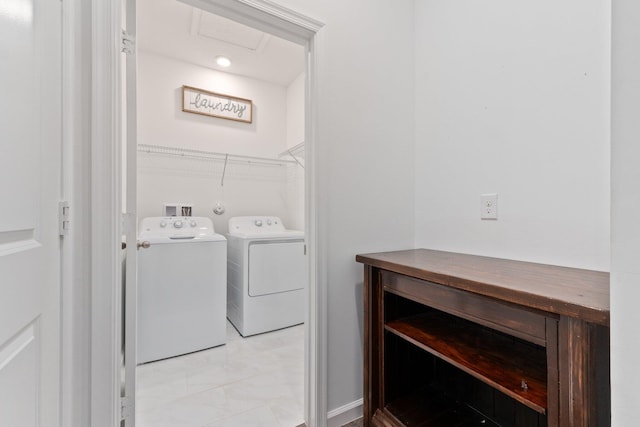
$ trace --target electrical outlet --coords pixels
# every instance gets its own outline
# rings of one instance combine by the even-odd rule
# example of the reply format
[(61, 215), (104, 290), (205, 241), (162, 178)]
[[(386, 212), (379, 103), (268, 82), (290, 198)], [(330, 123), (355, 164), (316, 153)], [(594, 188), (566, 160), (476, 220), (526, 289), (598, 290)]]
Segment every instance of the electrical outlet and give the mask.
[(481, 202), (481, 214), (480, 219), (497, 219), (497, 196), (496, 192), (491, 194), (483, 194), (480, 196)]

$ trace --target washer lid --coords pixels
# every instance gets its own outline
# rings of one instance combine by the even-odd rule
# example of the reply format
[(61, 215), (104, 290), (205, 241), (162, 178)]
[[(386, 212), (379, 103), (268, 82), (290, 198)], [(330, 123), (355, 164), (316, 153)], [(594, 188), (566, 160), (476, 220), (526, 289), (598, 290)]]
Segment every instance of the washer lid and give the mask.
[(211, 219), (207, 217), (149, 217), (142, 220), (140, 224), (139, 233), (139, 240), (146, 241), (153, 243), (183, 243), (191, 241), (221, 241), (226, 240), (222, 235), (214, 233), (213, 225)]
[(304, 238), (304, 232), (295, 230), (287, 230), (279, 217), (273, 216), (244, 216), (240, 217), (234, 217), (229, 220), (229, 235), (242, 238), (283, 238), (287, 239), (298, 238)]

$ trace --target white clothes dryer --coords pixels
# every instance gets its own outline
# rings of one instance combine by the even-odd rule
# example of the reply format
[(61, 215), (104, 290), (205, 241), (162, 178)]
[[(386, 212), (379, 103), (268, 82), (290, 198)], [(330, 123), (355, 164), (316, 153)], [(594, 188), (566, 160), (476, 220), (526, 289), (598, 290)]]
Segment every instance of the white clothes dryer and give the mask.
[(140, 225), (139, 240), (148, 242), (152, 245), (138, 253), (137, 341), (137, 360), (139, 364), (176, 356), (225, 344), (226, 335), (226, 265), (227, 243), (224, 236), (214, 233), (212, 221), (205, 217), (153, 217), (143, 219)]
[(243, 337), (249, 336), (303, 323), (305, 316), (307, 282), (304, 231), (286, 230), (280, 218), (272, 216), (244, 216), (229, 219), (227, 271), (227, 317)]

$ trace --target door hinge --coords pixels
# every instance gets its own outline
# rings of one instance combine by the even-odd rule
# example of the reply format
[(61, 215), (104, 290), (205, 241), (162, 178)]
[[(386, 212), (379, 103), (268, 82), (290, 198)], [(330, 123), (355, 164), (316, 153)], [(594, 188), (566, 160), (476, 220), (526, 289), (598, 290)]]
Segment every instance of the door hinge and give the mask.
[(68, 201), (59, 201), (59, 235), (64, 236), (68, 235), (70, 230), (70, 207)]
[(135, 44), (135, 37), (130, 34), (123, 30), (122, 29), (121, 36), (121, 51), (126, 54), (129, 55), (134, 54), (136, 45)]
[(134, 407), (134, 400), (133, 398), (124, 396), (126, 397), (121, 397), (121, 421), (128, 419), (133, 415)]
[(132, 213), (123, 213), (121, 217), (121, 221), (122, 233), (125, 234), (134, 233), (136, 232), (135, 225), (136, 227), (135, 215)]

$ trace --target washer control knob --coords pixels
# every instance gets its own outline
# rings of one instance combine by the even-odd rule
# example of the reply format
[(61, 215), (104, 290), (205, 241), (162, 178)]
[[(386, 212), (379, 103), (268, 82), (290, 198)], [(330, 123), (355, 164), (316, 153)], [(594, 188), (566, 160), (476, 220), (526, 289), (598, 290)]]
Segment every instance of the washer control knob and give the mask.
[(197, 224), (195, 220), (191, 220), (190, 222), (190, 226), (192, 227), (196, 227)]
[(165, 228), (167, 224), (166, 221), (162, 220), (159, 225), (160, 225), (161, 228)]
[(183, 226), (184, 225), (182, 220), (175, 220), (173, 224), (175, 228), (182, 228)]
[(269, 225), (269, 227), (272, 223), (271, 219), (267, 219), (267, 225)]
[(262, 224), (262, 220), (258, 219), (257, 218), (254, 222), (254, 223), (257, 227), (261, 227), (263, 223)]

